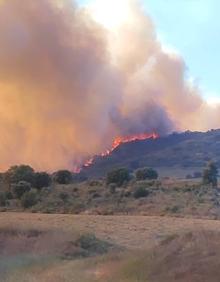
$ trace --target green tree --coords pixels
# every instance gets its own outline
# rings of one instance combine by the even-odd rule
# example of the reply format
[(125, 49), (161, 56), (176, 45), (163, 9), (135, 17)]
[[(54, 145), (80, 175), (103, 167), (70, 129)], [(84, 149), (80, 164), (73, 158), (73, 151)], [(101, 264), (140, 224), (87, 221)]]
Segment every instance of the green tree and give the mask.
[(36, 189), (32, 189), (29, 191), (24, 193), (21, 199), (21, 203), (22, 207), (27, 208), (29, 208), (35, 205), (36, 203), (37, 205), (38, 199), (38, 194)]
[(212, 162), (209, 162), (203, 172), (203, 183), (206, 184), (212, 184), (213, 187), (216, 187), (217, 186), (218, 178), (217, 180), (218, 174), (218, 169), (215, 163), (211, 161)]
[(13, 166), (6, 171), (5, 175), (5, 179), (8, 183), (12, 184), (13, 183), (19, 183), (20, 181), (24, 181), (28, 182), (32, 184), (34, 184), (34, 169), (31, 167), (27, 165), (20, 165), (18, 166)]
[(25, 193), (30, 191), (31, 189), (31, 184), (28, 182), (24, 181), (20, 181), (20, 182), (13, 184), (12, 185), (12, 189), (13, 193), (15, 196), (15, 197), (20, 199), (24, 194)]
[(108, 173), (106, 179), (107, 184), (115, 183), (119, 187), (123, 185), (123, 183), (130, 180), (130, 175), (128, 169), (124, 168), (117, 168), (119, 169), (115, 169), (109, 172)]
[(35, 172), (34, 179), (34, 187), (38, 189), (40, 189), (45, 188), (50, 186), (51, 182), (51, 178), (49, 174), (45, 172), (37, 172), (36, 174)]
[(157, 171), (152, 168), (141, 168), (136, 171), (136, 178), (139, 182), (139, 180), (144, 180), (148, 179), (151, 180), (156, 179), (158, 178), (158, 174)]
[(57, 171), (55, 174), (54, 178), (55, 182), (59, 183), (60, 184), (69, 184), (71, 183), (73, 178), (72, 177), (72, 173), (70, 171), (66, 170), (59, 170), (61, 171)]

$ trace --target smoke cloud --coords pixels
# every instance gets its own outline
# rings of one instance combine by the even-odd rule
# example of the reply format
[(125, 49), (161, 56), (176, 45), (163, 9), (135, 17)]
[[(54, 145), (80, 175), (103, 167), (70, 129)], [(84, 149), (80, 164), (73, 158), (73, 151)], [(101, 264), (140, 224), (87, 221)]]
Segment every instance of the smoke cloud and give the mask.
[(118, 28), (117, 32), (112, 32), (93, 20), (88, 10), (79, 8), (69, 0), (8, 0), (0, 2), (0, 129), (1, 136), (0, 149), (0, 170), (6, 169), (11, 165), (22, 163), (30, 164), (37, 169), (54, 170), (66, 167), (72, 169), (89, 156), (100, 153), (110, 147), (113, 140), (116, 136), (153, 132), (166, 134), (174, 130), (203, 130), (219, 126), (219, 107), (211, 108), (201, 97), (198, 87), (186, 79), (186, 65), (179, 55), (166, 51), (158, 40), (153, 24), (148, 16), (146, 16), (136, 2), (131, 1), (130, 6), (131, 15), (129, 20)]

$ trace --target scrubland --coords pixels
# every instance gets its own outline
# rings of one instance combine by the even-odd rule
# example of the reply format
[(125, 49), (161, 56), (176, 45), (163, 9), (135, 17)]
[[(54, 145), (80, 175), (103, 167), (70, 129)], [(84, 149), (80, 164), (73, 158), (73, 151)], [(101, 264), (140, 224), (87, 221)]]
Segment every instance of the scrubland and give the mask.
[(120, 187), (114, 187), (113, 192), (111, 186), (106, 185), (105, 180), (90, 181), (79, 183), (64, 185), (55, 184), (48, 188), (42, 189), (38, 194), (38, 200), (34, 205), (26, 209), (21, 206), (19, 199), (15, 199), (7, 200), (6, 205), (1, 207), (1, 211), (23, 211), (43, 213), (91, 214), (106, 215), (122, 214), (137, 215), (158, 215), (163, 216), (167, 215), (172, 216), (185, 217), (212, 218), (217, 219), (220, 215), (219, 203), (220, 195), (218, 189), (202, 185), (200, 180), (184, 180), (178, 181), (170, 179), (146, 181), (131, 181)]

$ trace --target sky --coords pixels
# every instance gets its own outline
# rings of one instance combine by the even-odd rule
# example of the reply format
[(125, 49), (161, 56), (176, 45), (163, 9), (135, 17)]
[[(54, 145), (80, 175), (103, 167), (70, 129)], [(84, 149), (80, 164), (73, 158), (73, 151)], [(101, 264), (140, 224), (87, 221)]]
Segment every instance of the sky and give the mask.
[[(219, 19), (220, 1), (218, 0), (142, 0), (143, 7), (153, 20), (157, 30), (159, 39), (168, 47), (174, 49), (183, 56), (184, 59), (188, 68), (188, 75), (197, 81), (202, 91), (202, 95), (208, 100), (211, 101), (220, 100), (219, 66), (220, 62), (220, 23)], [(77, 0), (82, 5), (92, 1), (86, 0)]]

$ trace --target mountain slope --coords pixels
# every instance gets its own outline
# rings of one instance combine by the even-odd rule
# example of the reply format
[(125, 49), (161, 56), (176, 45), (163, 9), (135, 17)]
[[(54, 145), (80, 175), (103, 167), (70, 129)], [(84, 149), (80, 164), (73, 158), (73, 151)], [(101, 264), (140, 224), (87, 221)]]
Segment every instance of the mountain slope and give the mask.
[(82, 170), (88, 176), (96, 177), (105, 175), (106, 172), (116, 167), (127, 167), (132, 170), (134, 170), (140, 167), (148, 166), (156, 168), (160, 170), (166, 169), (167, 170), (173, 170), (178, 169), (183, 171), (184, 173), (193, 169), (202, 169), (207, 162), (207, 161), (212, 160), (216, 161), (219, 166), (220, 164), (220, 129), (216, 130), (212, 130), (204, 133), (202, 132), (194, 132), (174, 133), (170, 135), (156, 139), (157, 140), (150, 139), (142, 141), (135, 141), (121, 145), (112, 152), (109, 156), (101, 157), (95, 157), (94, 163), (89, 167)]

